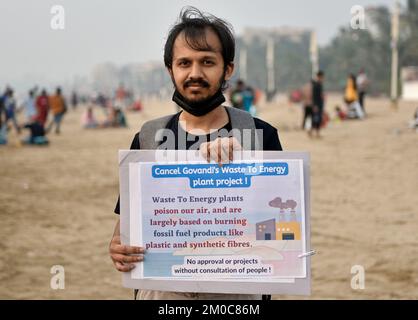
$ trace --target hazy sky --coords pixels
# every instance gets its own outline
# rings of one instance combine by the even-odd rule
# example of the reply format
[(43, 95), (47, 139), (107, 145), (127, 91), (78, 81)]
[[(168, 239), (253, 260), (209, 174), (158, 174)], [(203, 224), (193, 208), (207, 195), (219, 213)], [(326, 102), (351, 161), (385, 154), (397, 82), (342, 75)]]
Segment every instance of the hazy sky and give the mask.
[[(320, 44), (326, 43), (337, 31), (339, 26), (348, 25), (350, 20), (350, 8), (354, 5), (376, 5), (381, 4), (391, 6), (395, 0), (229, 0), (201, 0), (197, 1), (169, 0), (36, 0), (0, 0), (0, 86), (24, 79), (41, 82), (47, 79), (56, 81), (69, 80), (76, 74), (85, 75), (89, 74), (94, 65), (103, 62), (113, 62), (119, 65), (131, 62), (162, 61), (164, 40), (171, 25), (175, 22), (182, 7), (190, 4), (204, 11), (212, 13), (229, 21), (233, 26), (236, 34), (241, 34), (246, 26), (259, 26), (263, 27), (286, 26), (316, 28)], [(65, 30), (52, 30), (50, 26), (52, 16), (50, 12), (52, 5), (63, 5), (65, 12)]]

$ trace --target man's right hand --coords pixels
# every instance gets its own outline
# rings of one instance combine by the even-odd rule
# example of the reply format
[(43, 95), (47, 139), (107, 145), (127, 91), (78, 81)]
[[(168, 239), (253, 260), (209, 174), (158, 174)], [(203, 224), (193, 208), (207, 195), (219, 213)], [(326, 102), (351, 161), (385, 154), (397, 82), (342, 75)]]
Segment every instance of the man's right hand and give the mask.
[(222, 138), (218, 138), (213, 141), (202, 143), (200, 147), (200, 154), (210, 163), (212, 159), (220, 165), (229, 163), (233, 161), (233, 152), (238, 150), (239, 151), (243, 149), (239, 142), (235, 137), (224, 137)]
[(135, 263), (143, 261), (143, 255), (145, 252), (144, 248), (140, 247), (136, 247), (124, 245), (121, 244), (120, 235), (115, 235), (112, 239), (110, 244), (109, 249), (110, 256), (114, 264), (116, 269), (121, 272), (128, 272), (135, 268)]

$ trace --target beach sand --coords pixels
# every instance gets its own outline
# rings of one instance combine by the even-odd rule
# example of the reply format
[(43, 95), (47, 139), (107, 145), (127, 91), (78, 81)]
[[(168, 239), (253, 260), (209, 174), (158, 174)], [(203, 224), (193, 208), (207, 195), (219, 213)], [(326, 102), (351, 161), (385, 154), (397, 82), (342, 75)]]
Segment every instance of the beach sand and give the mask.
[[(318, 252), (312, 259), (312, 295), (303, 299), (418, 299), (418, 133), (406, 128), (418, 103), (401, 103), (397, 110), (391, 109), (388, 99), (367, 99), (368, 120), (362, 121), (330, 122), (321, 139), (310, 139), (305, 132), (299, 130), (301, 123), (301, 108), (283, 101), (261, 105), (259, 117), (278, 128), (283, 148), (287, 151), (308, 151), (311, 155), (311, 216), (312, 248)], [(0, 147), (0, 299), (132, 299), (132, 291), (121, 286), (121, 275), (114, 268), (108, 254), (108, 246), (118, 217), (113, 212), (118, 193), (118, 149), (129, 149), (132, 138), (145, 120), (174, 112), (175, 108), (170, 102), (144, 101), (145, 113), (127, 113), (129, 129), (82, 130), (80, 126), (81, 109), (68, 112), (63, 122), (61, 135), (50, 134), (51, 145), (47, 147), (18, 147), (16, 133), (10, 133), (10, 145)], [(54, 264), (65, 267), (65, 290), (51, 290), (51, 268)], [(358, 264), (365, 268), (365, 290), (351, 289), (351, 267)], [(332, 117), (335, 104), (341, 102), (341, 97), (332, 95), (328, 99), (327, 107)], [(276, 295), (274, 299), (299, 298)]]

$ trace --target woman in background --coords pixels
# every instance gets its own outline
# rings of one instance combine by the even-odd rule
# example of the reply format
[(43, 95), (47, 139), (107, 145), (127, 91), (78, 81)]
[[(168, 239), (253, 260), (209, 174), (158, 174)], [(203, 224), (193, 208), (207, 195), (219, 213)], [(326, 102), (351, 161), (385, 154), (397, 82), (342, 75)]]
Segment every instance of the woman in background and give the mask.
[(358, 94), (356, 81), (356, 77), (352, 74), (350, 74), (347, 80), (344, 99), (347, 105), (348, 113), (348, 118), (355, 119), (363, 119), (364, 117), (364, 113), (358, 100)]

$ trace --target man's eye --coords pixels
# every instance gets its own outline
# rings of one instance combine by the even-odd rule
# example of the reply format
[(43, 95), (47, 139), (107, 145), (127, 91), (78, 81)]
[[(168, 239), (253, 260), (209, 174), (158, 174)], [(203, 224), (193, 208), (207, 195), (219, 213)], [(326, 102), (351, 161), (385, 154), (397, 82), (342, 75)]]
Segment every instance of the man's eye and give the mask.
[(207, 65), (212, 65), (215, 63), (213, 61), (209, 60), (204, 60), (204, 64)]
[(179, 64), (179, 66), (186, 66), (190, 63), (187, 61), (180, 61)]

